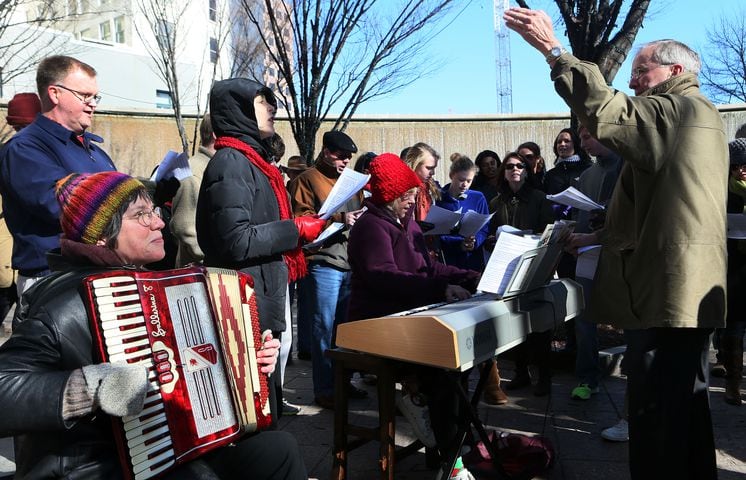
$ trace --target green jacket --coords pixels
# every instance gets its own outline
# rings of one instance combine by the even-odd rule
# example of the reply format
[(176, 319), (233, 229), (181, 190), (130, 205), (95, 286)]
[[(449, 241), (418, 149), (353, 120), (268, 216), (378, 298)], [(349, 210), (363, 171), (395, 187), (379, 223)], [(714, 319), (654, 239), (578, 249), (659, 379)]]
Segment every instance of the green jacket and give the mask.
[(609, 204), (605, 227), (601, 234), (603, 248), (596, 275), (596, 284), (590, 304), (591, 318), (626, 329), (640, 329), (656, 327), (723, 327), (725, 318), (726, 252), (726, 208), (728, 165), (728, 148), (721, 117), (716, 109), (700, 92), (696, 74), (679, 74), (634, 98), (609, 88), (595, 64), (581, 61), (566, 53), (555, 64), (551, 74), (557, 91), (593, 135), (626, 160)]

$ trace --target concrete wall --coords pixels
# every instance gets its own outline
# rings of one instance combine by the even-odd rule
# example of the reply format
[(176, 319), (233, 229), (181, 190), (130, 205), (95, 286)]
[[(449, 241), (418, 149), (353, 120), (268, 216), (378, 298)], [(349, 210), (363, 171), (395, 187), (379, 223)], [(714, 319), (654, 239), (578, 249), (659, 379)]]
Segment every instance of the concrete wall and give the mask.
[[(359, 117), (351, 123), (346, 132), (355, 140), (361, 152), (372, 151), (377, 153), (390, 152), (398, 153), (406, 146), (422, 141), (431, 145), (439, 152), (444, 160), (440, 162), (436, 178), (443, 183), (447, 181), (448, 156), (455, 151), (468, 155), (473, 159), (482, 149), (491, 149), (501, 155), (527, 140), (535, 141), (541, 146), (543, 155), (550, 166), (554, 157), (551, 146), (558, 131), (569, 125), (569, 115), (546, 114), (545, 115), (453, 116), (447, 118), (427, 116), (407, 117)], [(91, 131), (105, 138), (104, 147), (111, 155), (120, 171), (140, 176), (148, 176), (154, 167), (169, 149), (179, 150), (180, 144), (174, 120), (158, 111), (122, 112), (102, 110), (96, 113)], [(738, 127), (746, 122), (746, 104), (721, 107), (728, 137), (732, 139)], [(288, 122), (281, 120), (276, 123), (277, 130), (286, 142), (286, 158), (298, 153)], [(321, 133), (332, 127), (332, 122), (323, 125), (317, 140), (317, 154), (320, 147)], [(194, 125), (194, 119), (187, 119), (190, 136)], [(5, 105), (0, 105), (0, 118), (5, 118)]]

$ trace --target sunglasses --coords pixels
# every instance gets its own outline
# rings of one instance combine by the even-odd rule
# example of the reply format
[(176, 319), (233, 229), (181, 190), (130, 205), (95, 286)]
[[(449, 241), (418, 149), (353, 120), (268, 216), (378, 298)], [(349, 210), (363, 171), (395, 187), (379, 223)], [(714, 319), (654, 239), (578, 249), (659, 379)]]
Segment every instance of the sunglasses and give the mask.
[(505, 166), (505, 170), (507, 170), (511, 171), (515, 169), (524, 170), (527, 166), (523, 163), (506, 163)]

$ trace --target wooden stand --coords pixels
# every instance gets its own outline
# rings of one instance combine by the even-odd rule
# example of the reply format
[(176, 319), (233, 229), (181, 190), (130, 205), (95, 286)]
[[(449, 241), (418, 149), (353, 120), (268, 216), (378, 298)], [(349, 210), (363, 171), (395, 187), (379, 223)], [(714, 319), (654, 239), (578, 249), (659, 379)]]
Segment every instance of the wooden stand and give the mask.
[[(327, 350), (326, 355), (334, 361), (335, 389), (334, 435), (333, 460), (331, 480), (344, 480), (347, 476), (347, 457), (349, 452), (373, 440), (378, 440), (380, 444), (379, 456), (380, 480), (394, 480), (394, 461), (419, 450), (423, 445), (419, 440), (397, 450), (395, 444), (395, 377), (399, 362), (363, 353), (340, 349)], [(348, 373), (352, 369), (376, 374), (377, 378), (379, 425), (373, 428), (359, 426), (350, 424), (348, 416), (348, 398), (346, 386), (348, 382)], [(348, 442), (350, 436), (356, 438)]]

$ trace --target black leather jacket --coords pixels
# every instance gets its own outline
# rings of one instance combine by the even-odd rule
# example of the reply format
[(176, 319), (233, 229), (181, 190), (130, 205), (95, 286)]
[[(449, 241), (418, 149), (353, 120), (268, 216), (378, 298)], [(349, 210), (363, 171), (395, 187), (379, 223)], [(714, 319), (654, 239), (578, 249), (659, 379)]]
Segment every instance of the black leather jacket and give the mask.
[(86, 312), (80, 291), (82, 277), (105, 270), (101, 267), (76, 267), (64, 272), (53, 274), (34, 285), (23, 297), (16, 312), (13, 335), (0, 349), (0, 403), (5, 407), (0, 419), (0, 435), (15, 435), (16, 479), (66, 478), (71, 479), (120, 479), (122, 475), (111, 430), (111, 418), (100, 411), (67, 424), (62, 417), (63, 392), (67, 381), (73, 370), (93, 363), (91, 336)]

